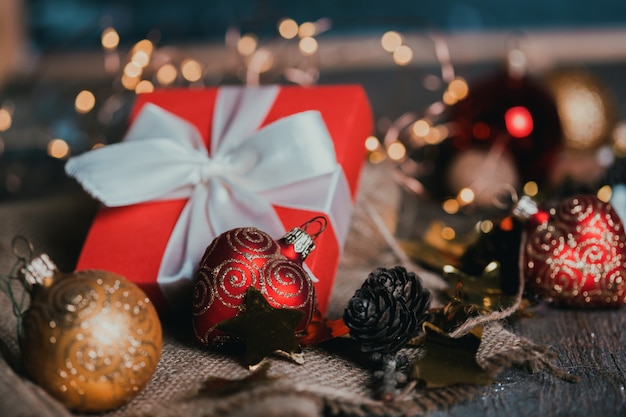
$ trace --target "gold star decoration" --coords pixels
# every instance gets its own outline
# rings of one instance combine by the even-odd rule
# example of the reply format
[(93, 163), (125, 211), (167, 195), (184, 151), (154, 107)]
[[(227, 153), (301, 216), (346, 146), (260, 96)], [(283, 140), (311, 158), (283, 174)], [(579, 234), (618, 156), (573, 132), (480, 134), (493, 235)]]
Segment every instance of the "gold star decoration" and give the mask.
[(221, 322), (217, 325), (217, 329), (242, 340), (246, 346), (244, 363), (253, 370), (269, 355), (276, 352), (285, 354), (298, 363), (303, 363), (303, 359), (295, 332), (296, 328), (304, 318), (305, 312), (296, 309), (272, 307), (258, 289), (250, 286), (246, 292), (245, 299), (239, 314)]

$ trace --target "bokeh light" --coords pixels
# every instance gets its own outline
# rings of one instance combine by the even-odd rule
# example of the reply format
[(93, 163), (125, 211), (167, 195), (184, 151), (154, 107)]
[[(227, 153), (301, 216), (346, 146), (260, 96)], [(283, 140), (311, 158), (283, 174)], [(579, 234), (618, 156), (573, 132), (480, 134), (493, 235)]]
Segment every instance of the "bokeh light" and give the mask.
[(461, 100), (467, 97), (469, 91), (469, 87), (467, 82), (462, 78), (456, 78), (449, 83), (448, 89), (449, 93), (453, 95), (457, 100)]
[(159, 83), (163, 85), (169, 85), (173, 83), (176, 79), (178, 72), (174, 65), (170, 64), (165, 64), (158, 69), (156, 74), (156, 78)]
[(135, 93), (138, 94), (149, 93), (153, 91), (154, 91), (154, 86), (152, 82), (148, 80), (142, 80), (136, 85), (135, 89)]
[(397, 161), (402, 160), (406, 155), (406, 148), (402, 143), (398, 142), (393, 142), (395, 143), (390, 144), (388, 148), (387, 149), (387, 153), (390, 159)]
[(365, 143), (365, 147), (368, 151), (372, 152), (375, 151), (380, 148), (380, 142), (378, 138), (374, 136), (370, 136), (366, 138)]
[(314, 23), (310, 22), (304, 22), (299, 26), (298, 30), (298, 34), (301, 38), (312, 37), (316, 34), (316, 27)]
[(537, 195), (539, 191), (539, 189), (538, 184), (534, 181), (530, 181), (525, 184), (524, 183), (523, 190), (524, 194), (529, 195), (527, 196), (533, 197)]
[(607, 203), (611, 200), (612, 194), (612, 190), (611, 186), (607, 185), (603, 185), (597, 192), (597, 198), (602, 201)]
[(526, 107), (520, 106), (516, 106), (507, 110), (504, 117), (507, 131), (512, 136), (516, 138), (521, 138), (526, 137), (531, 134), (534, 128), (533, 118), (530, 112)]
[(318, 48), (318, 44), (315, 38), (311, 37), (305, 37), (300, 40), (299, 44), (299, 48), (303, 55), (309, 56), (314, 54), (316, 53)]
[(125, 74), (123, 74), (121, 78), (121, 82), (124, 88), (128, 90), (135, 90), (136, 87), (140, 81), (139, 77), (131, 77)]
[(154, 48), (154, 47), (153, 43), (149, 40), (147, 39), (143, 39), (136, 43), (133, 48), (133, 54), (134, 54), (140, 51), (144, 52), (147, 56), (151, 56), (153, 52)]
[(119, 35), (115, 29), (111, 27), (107, 27), (109, 28), (104, 29), (101, 35), (101, 43), (104, 49), (112, 50), (116, 48), (119, 44), (120, 39)]
[(393, 31), (389, 31), (382, 35), (381, 42), (382, 46), (385, 51), (392, 53), (403, 44), (402, 36), (397, 32)]
[(131, 59), (131, 62), (140, 68), (144, 68), (148, 65), (150, 58), (147, 52), (146, 52), (142, 50), (138, 50), (138, 51), (134, 53)]
[(452, 240), (456, 237), (456, 233), (454, 229), (448, 226), (446, 226), (441, 229), (441, 236), (444, 240), (448, 240), (448, 241)]
[(474, 192), (471, 188), (465, 187), (460, 190), (458, 194), (458, 198), (459, 202), (465, 205), (470, 204), (474, 201), (475, 197), (475, 193)]
[(130, 61), (124, 68), (123, 73), (129, 77), (139, 77), (142, 73), (142, 67), (135, 63), (136, 62)]
[(413, 51), (408, 45), (402, 45), (394, 50), (393, 55), (393, 59), (396, 64), (401, 66), (408, 65), (412, 61), (413, 55)]
[(181, 65), (181, 74), (187, 81), (192, 82), (197, 82), (202, 78), (203, 74), (203, 69), (200, 63), (193, 59), (185, 59)]
[(86, 90), (81, 90), (77, 95), (75, 99), (75, 110), (79, 113), (84, 114), (90, 112), (94, 108), (96, 101), (94, 94), (90, 91)]
[(424, 119), (420, 119), (413, 123), (412, 127), (412, 131), (416, 136), (421, 137), (425, 137), (429, 132), (431, 127), (430, 123), (426, 120)]
[(5, 108), (0, 108), (0, 131), (7, 131), (12, 125), (12, 116), (9, 110)]
[(48, 144), (47, 148), (47, 152), (49, 156), (57, 159), (61, 159), (66, 158), (69, 154), (70, 149), (66, 141), (62, 139), (56, 138), (58, 139), (52, 139)]
[(289, 18), (285, 18), (280, 21), (278, 26), (278, 30), (281, 37), (285, 39), (291, 39), (295, 38), (298, 34), (298, 24), (294, 20)]
[(252, 34), (246, 34), (241, 36), (237, 43), (237, 50), (240, 55), (244, 56), (248, 56), (252, 55), (255, 51), (258, 45), (258, 41), (256, 36)]
[(455, 199), (448, 199), (443, 202), (442, 207), (445, 212), (449, 214), (453, 214), (457, 213), (460, 207), (459, 202)]

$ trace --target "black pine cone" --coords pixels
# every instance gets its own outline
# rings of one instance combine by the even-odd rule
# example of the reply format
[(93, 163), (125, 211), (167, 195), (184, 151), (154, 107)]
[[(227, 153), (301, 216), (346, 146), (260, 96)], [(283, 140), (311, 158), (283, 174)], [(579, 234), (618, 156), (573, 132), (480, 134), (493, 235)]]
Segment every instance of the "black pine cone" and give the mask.
[(423, 288), (421, 280), (414, 272), (408, 272), (403, 266), (397, 266), (389, 269), (385, 268), (377, 268), (371, 272), (363, 285), (372, 288), (378, 288), (383, 287), (389, 291), (395, 299), (405, 304), (409, 310), (415, 312), (418, 316), (423, 314), (429, 306), (430, 300), (430, 295), (429, 291)]
[(404, 346), (417, 332), (425, 319), (430, 299), (430, 293), (423, 288), (421, 281), (417, 275), (408, 272), (402, 267), (395, 267), (390, 269), (378, 268), (372, 271), (360, 289), (356, 291), (345, 309), (343, 318), (345, 323), (349, 328), (351, 337), (359, 343), (362, 351), (367, 352), (394, 353)]

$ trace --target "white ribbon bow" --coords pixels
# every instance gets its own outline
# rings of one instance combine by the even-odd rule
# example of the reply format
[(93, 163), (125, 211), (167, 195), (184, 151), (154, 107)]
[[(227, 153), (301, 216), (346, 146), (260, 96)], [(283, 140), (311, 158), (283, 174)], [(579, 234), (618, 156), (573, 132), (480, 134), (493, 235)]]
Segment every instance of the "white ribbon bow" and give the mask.
[(68, 175), (77, 179), (88, 192), (108, 206), (122, 206), (149, 201), (188, 198), (187, 202), (174, 228), (162, 259), (157, 279), (170, 303), (175, 305), (178, 294), (189, 282), (208, 244), (219, 234), (236, 227), (254, 226), (277, 238), (286, 231), (271, 205), (321, 212), (328, 216), (341, 247), (347, 233), (351, 204), (349, 188), (341, 168), (336, 161), (333, 142), (318, 111), (307, 111), (281, 119), (257, 131), (273, 104), (279, 87), (244, 88), (223, 86), (218, 92), (213, 119), (210, 155), (196, 126), (152, 104), (145, 105), (122, 142), (94, 150), (69, 160), (65, 168)]

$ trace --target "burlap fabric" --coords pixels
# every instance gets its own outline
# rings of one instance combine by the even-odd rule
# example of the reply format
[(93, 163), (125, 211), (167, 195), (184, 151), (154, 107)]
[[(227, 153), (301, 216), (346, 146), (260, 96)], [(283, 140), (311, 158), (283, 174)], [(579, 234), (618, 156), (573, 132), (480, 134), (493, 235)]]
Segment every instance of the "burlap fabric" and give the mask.
[[(465, 386), (425, 390), (409, 390), (392, 403), (383, 403), (375, 399), (371, 364), (349, 339), (340, 339), (321, 345), (305, 349), (305, 364), (301, 365), (279, 358), (271, 358), (269, 374), (274, 378), (228, 395), (217, 396), (197, 393), (204, 381), (211, 377), (234, 379), (246, 377), (250, 372), (239, 364), (234, 356), (201, 348), (192, 338), (190, 320), (164, 320), (165, 337), (161, 360), (152, 381), (132, 402), (122, 408), (101, 414), (109, 417), (232, 416), (317, 416), (321, 415), (388, 416), (406, 416), (423, 415), (429, 410), (448, 406), (472, 396), (477, 388)], [(393, 182), (385, 165), (366, 169), (363, 177), (351, 230), (328, 310), (329, 317), (340, 317), (348, 300), (373, 268), (411, 262), (399, 255), (390, 240), (399, 206), (401, 192)], [(0, 217), (4, 228), (0, 242), (0, 268), (6, 273), (14, 261), (10, 248), (12, 237), (20, 234), (31, 240), (38, 252), (47, 252), (62, 270), (72, 270), (96, 207), (95, 203), (79, 191), (61, 197), (0, 205)], [(74, 415), (28, 380), (24, 374), (16, 338), (16, 321), (7, 298), (0, 293), (0, 417), (43, 416), (66, 417)], [(509, 358), (492, 361), (497, 372), (512, 363), (523, 363), (529, 355), (522, 355), (517, 360), (506, 362)], [(442, 285), (436, 276), (419, 271), (430, 288)], [(503, 349), (519, 340), (512, 334), (513, 339)], [(537, 351), (530, 348), (531, 356)], [(503, 351), (494, 349), (496, 355)]]

